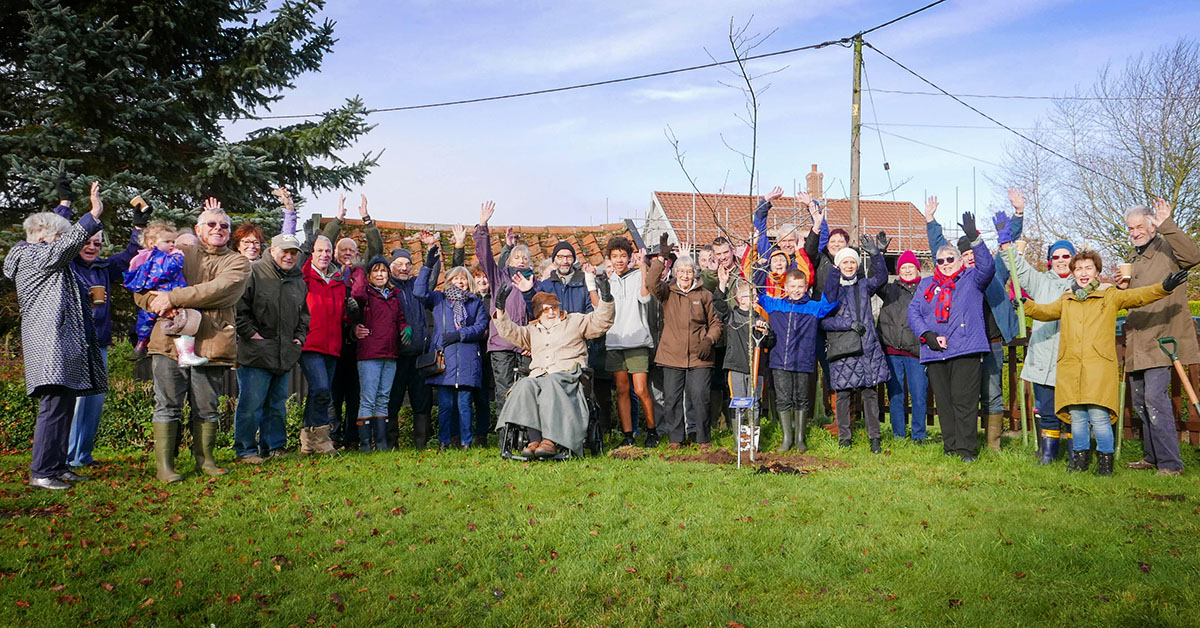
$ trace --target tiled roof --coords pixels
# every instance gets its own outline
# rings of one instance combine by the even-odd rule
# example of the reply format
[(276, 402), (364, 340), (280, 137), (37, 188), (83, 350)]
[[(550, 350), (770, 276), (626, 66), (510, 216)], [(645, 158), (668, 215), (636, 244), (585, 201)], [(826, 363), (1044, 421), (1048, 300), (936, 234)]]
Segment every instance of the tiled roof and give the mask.
[[(603, 249), (610, 237), (623, 236), (633, 241), (627, 224), (622, 222), (591, 226), (513, 226), (519, 240), (530, 248), (535, 269), (543, 260), (550, 259), (553, 248), (560, 240), (565, 240), (575, 247), (579, 261), (599, 264), (603, 258)], [(403, 247), (410, 251), (415, 262), (420, 264), (426, 252), (417, 235), (422, 229), (427, 229), (439, 235), (444, 256), (448, 256), (453, 246), (452, 224), (445, 224), (377, 221), (384, 244), (384, 255), (388, 256), (393, 249)], [(507, 225), (489, 225), (491, 245), (494, 254), (498, 256), (503, 244)], [(343, 236), (354, 237), (362, 246), (365, 241), (360, 220), (348, 219), (343, 224)], [(469, 268), (477, 263), (472, 235), (475, 226), (470, 224), (464, 246), (467, 253), (466, 263)]]
[[(655, 196), (679, 238), (696, 245), (709, 243), (719, 235), (726, 235), (713, 218), (714, 214), (726, 230), (735, 235), (737, 241), (744, 241), (752, 234), (752, 212), (759, 198), (743, 195), (699, 194), (656, 191)], [(860, 200), (860, 216), (861, 232), (873, 234), (881, 230), (886, 231), (893, 240), (889, 251), (897, 253), (903, 250), (928, 251), (924, 216), (913, 203), (896, 201)], [(811, 224), (807, 208), (802, 208), (795, 197), (782, 197), (773, 203), (768, 220), (768, 233), (773, 235), (775, 230), (787, 222), (810, 228)], [(825, 201), (828, 221), (831, 228), (849, 228), (849, 199), (829, 199)], [(657, 225), (649, 225), (650, 229), (663, 228)]]

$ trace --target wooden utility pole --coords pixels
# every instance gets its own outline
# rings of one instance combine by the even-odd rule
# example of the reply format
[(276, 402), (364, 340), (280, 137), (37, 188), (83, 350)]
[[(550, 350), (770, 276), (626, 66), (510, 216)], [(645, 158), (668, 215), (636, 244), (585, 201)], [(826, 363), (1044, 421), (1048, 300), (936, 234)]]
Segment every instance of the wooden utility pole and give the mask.
[(861, 100), (862, 36), (856, 35), (853, 39), (853, 80), (852, 103), (852, 129), (850, 163), (850, 242), (847, 244), (854, 245), (859, 241), (860, 162)]

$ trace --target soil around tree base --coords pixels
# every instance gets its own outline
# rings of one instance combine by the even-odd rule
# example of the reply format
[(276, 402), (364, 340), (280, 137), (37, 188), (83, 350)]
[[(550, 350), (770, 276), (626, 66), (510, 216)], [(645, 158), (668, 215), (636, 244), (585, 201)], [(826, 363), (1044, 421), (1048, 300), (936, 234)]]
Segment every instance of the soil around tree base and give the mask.
[[(636, 460), (656, 455), (660, 458), (672, 463), (693, 462), (721, 465), (737, 466), (737, 457), (735, 453), (723, 448), (704, 450), (677, 451), (672, 453), (659, 452), (637, 447), (624, 447), (608, 452), (610, 457), (627, 460)], [(778, 454), (770, 452), (756, 452), (754, 461), (750, 462), (748, 454), (743, 454), (742, 463), (743, 468), (755, 469), (766, 467), (769, 472), (786, 467), (807, 471), (836, 468), (848, 468), (844, 461), (828, 459), (806, 454)]]

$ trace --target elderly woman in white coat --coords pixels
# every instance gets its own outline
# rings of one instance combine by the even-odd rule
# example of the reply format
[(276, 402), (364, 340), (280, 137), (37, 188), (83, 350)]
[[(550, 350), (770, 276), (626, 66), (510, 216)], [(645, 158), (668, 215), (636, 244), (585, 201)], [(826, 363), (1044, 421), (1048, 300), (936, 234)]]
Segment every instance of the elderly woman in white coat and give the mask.
[(22, 346), (27, 394), (40, 400), (34, 433), (30, 485), (56, 491), (70, 488), (70, 483), (89, 479), (71, 472), (67, 458), (68, 442), (76, 397), (102, 393), (107, 390), (107, 374), (95, 332), (90, 300), (69, 265), (92, 235), (101, 230), (100, 216), (103, 210), (98, 182), (91, 186), (91, 210), (73, 226), (64, 218), (52, 212), (32, 214), (23, 222), (26, 238), (11, 249), (4, 261), (4, 275), (15, 282), (22, 322)]

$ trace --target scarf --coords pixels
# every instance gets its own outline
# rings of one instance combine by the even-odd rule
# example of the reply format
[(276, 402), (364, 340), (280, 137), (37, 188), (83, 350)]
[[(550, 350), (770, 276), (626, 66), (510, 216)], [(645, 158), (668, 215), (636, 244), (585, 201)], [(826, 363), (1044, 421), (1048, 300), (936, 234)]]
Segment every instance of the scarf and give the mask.
[(900, 282), (905, 284), (910, 285), (918, 284), (922, 279), (919, 273), (915, 278), (910, 281), (899, 278)]
[(853, 286), (857, 284), (858, 278), (857, 273), (854, 277), (847, 278), (843, 275), (840, 276), (840, 286)]
[(448, 285), (443, 290), (444, 296), (450, 301), (453, 313), (453, 319), (456, 329), (462, 328), (465, 324), (467, 317), (465, 309), (465, 302), (470, 293), (453, 285)]
[(935, 307), (935, 316), (938, 323), (947, 323), (953, 298), (953, 292), (956, 286), (956, 281), (963, 271), (965, 265), (952, 275), (944, 275), (940, 269), (935, 269), (932, 281), (924, 293), (924, 300), (931, 303), (936, 295), (937, 300)]
[(781, 298), (786, 296), (785, 285), (786, 272), (780, 273), (769, 272), (766, 288), (766, 293), (768, 296)]
[(1080, 286), (1076, 283), (1072, 291), (1074, 297), (1077, 301), (1084, 302), (1097, 288), (1100, 285), (1099, 278), (1095, 278), (1085, 286)]

